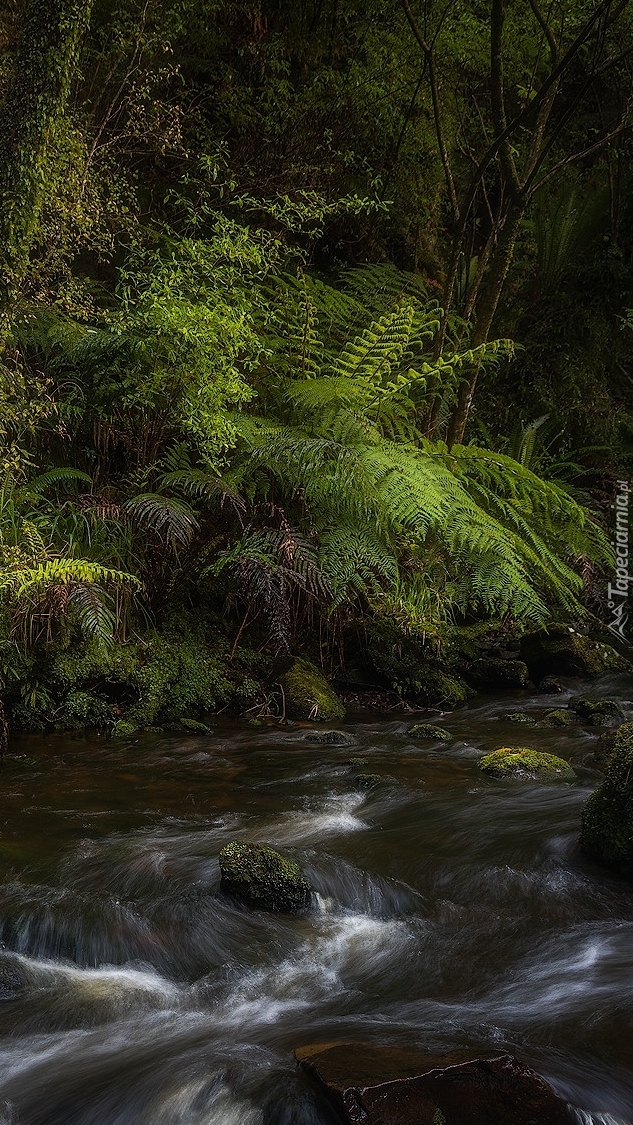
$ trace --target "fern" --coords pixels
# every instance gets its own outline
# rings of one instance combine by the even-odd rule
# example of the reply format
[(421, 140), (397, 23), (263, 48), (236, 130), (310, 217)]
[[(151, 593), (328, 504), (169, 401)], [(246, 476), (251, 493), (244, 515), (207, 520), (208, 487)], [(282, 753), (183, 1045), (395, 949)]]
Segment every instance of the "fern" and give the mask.
[[(523, 461), (476, 447), (448, 447), (425, 441), (419, 430), (428, 379), (456, 389), (462, 367), (495, 361), (512, 351), (509, 341), (496, 341), (473, 350), (463, 346), (434, 360), (429, 352), (438, 309), (398, 271), (353, 271), (345, 280), (350, 291), (341, 297), (322, 283), (300, 282), (301, 300), (310, 287), (311, 305), (319, 313), (310, 320), (310, 333), (327, 323), (321, 351), (311, 339), (311, 373), (282, 366), (281, 376), (266, 383), (265, 416), (243, 414), (232, 418), (247, 455), (241, 466), (242, 479), (265, 491), (273, 480), (273, 491), (287, 503), (300, 496), (312, 528), (319, 538), (319, 561), (332, 589), (334, 607), (357, 597), (367, 598), (375, 609), (393, 604), (408, 606), (420, 626), (420, 613), (428, 613), (427, 623), (473, 612), (543, 621), (550, 601), (577, 611), (581, 581), (575, 568), (579, 557), (605, 561), (611, 553), (603, 535), (588, 513), (562, 487), (544, 481), (529, 470), (529, 440), (523, 446)], [(343, 316), (352, 312), (358, 324), (368, 314), (362, 298), (379, 313), (346, 341), (341, 334)], [(445, 595), (441, 598), (424, 597), (420, 581), (425, 573)], [(332, 316), (326, 322), (331, 295)]]

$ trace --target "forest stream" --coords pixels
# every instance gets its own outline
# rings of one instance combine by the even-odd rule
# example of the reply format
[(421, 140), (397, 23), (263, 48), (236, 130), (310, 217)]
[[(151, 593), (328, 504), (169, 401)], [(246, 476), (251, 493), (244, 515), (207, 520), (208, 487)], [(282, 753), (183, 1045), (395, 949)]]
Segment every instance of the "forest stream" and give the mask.
[[(359, 714), (345, 724), (354, 746), (316, 745), (306, 741), (306, 725), (261, 725), (220, 717), (212, 735), (147, 734), (122, 741), (59, 734), (16, 738), (2, 770), (3, 793), (0, 985), (0, 1122), (11, 1125), (324, 1125), (332, 1119), (293, 1061), (296, 1046), (341, 1039), (407, 1046), (438, 1053), (465, 1048), (477, 1055), (510, 1052), (544, 1076), (585, 1125), (629, 1125), (633, 1120), (633, 887), (588, 862), (577, 850), (581, 807), (601, 776), (591, 761), (598, 730), (580, 726), (564, 729), (513, 727), (499, 716), (517, 707), (530, 713), (566, 705), (567, 697), (522, 694), (481, 698), (445, 716), (431, 713), (454, 737), (452, 744), (418, 743), (406, 734), (416, 716)], [(294, 916), (255, 912), (228, 900), (220, 890), (218, 851), (236, 837), (270, 844), (298, 861), (318, 892), (314, 910)], [(496, 782), (477, 771), (481, 753), (509, 743), (538, 747), (570, 760), (578, 775), (576, 783)], [(605, 697), (619, 698), (631, 716), (630, 679), (611, 677), (592, 687)], [(359, 769), (380, 775), (381, 783), (366, 791), (354, 781)]]

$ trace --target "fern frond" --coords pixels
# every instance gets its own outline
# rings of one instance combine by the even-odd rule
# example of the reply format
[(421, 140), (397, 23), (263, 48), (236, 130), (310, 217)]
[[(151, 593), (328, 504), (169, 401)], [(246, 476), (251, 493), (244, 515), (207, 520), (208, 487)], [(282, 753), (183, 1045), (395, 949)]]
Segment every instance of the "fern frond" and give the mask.
[(173, 547), (177, 545), (184, 546), (188, 545), (199, 526), (195, 513), (191, 507), (183, 501), (157, 493), (144, 493), (132, 498), (126, 502), (126, 508), (138, 522), (143, 523), (154, 531)]

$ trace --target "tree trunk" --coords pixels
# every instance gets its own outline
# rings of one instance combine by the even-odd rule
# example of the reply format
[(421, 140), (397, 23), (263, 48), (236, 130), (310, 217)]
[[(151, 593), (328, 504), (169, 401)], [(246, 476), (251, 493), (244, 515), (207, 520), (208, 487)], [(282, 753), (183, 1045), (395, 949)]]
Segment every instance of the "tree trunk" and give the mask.
[(64, 111), (83, 35), (88, 25), (93, 0), (31, 0), (16, 53), (9, 91), (0, 115), (0, 313), (7, 313), (27, 270), (29, 253), (46, 189), (46, 165), (56, 126)]

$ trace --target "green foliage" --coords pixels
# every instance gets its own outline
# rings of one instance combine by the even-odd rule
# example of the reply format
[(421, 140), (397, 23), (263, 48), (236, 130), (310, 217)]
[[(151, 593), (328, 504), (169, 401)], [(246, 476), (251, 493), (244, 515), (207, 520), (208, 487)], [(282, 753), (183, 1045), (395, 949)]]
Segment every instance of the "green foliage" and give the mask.
[[(423, 433), (428, 378), (449, 386), (462, 366), (494, 362), (510, 346), (498, 342), (473, 350), (462, 346), (434, 360), (430, 351), (437, 306), (418, 297), (401, 297), (407, 280), (403, 275), (393, 304), (394, 271), (389, 269), (381, 294), (391, 308), (375, 320), (363, 305), (364, 270), (348, 275), (342, 301), (337, 289), (302, 278), (298, 286), (288, 283), (281, 295), (274, 330), (289, 326), (288, 336), (274, 335), (265, 361), (271, 370), (261, 397), (265, 415), (243, 414), (234, 420), (249, 454), (244, 466), (257, 490), (269, 489), (287, 504), (300, 495), (311, 531), (319, 539), (321, 568), (338, 605), (362, 593), (376, 612), (391, 613), (397, 597), (406, 623), (422, 630), (469, 612), (539, 621), (547, 616), (546, 602), (553, 599), (574, 610), (582, 583), (573, 566), (579, 556), (604, 560), (611, 556), (603, 535), (591, 518), (563, 489), (536, 476), (526, 466), (506, 456), (472, 446), (448, 447), (425, 440)], [(371, 303), (375, 303), (379, 271), (372, 269), (366, 279)], [(352, 315), (359, 329), (352, 340), (345, 338), (342, 320)], [(422, 595), (425, 587), (437, 596), (436, 605)], [(279, 356), (282, 376), (272, 363)], [(305, 332), (295, 330), (303, 316)]]

